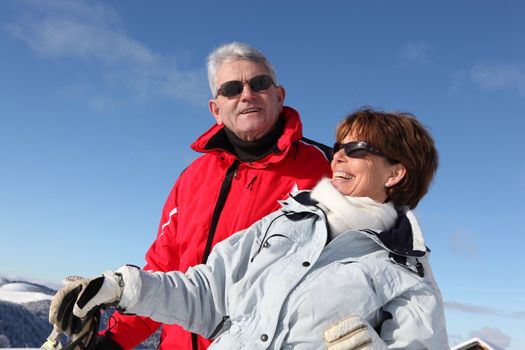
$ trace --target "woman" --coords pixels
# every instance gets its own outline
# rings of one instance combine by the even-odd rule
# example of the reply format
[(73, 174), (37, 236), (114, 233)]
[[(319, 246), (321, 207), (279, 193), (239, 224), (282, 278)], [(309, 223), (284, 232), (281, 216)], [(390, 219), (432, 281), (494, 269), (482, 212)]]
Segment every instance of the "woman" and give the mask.
[(152, 273), (128, 265), (76, 286), (67, 286), (57, 294), (50, 308), (50, 321), (60, 330), (72, 333), (71, 308), (74, 315), (84, 318), (95, 305), (117, 303), (125, 312), (146, 316), (165, 323), (177, 323), (191, 331), (216, 340), (209, 349), (325, 349), (325, 340), (347, 349), (362, 343), (355, 338), (346, 344), (337, 341), (352, 339), (353, 329), (339, 320), (358, 320), (364, 343), (370, 343), (368, 348), (448, 349), (441, 295), (429, 269), (427, 252), (420, 229), (410, 209), (415, 207), (427, 191), (438, 165), (438, 158), (432, 137), (412, 115), (377, 112), (368, 108), (351, 114), (338, 125), (332, 165), (333, 179), (323, 179), (313, 190), (296, 193), (281, 203), (282, 208), (216, 246), (206, 264), (193, 267), (186, 272)]

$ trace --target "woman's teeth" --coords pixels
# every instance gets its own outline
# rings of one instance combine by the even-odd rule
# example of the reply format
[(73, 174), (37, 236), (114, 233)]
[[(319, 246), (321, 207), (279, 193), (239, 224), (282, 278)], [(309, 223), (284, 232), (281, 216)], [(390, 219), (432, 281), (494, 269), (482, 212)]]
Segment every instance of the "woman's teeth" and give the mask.
[(345, 172), (334, 172), (333, 177), (333, 179), (348, 179), (346, 180), (353, 179), (354, 177), (354, 176), (349, 174)]

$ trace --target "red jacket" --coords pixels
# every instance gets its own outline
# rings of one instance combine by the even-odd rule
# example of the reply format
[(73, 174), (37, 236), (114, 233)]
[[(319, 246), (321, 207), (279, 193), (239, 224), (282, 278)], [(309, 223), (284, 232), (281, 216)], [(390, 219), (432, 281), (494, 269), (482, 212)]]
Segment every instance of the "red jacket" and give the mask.
[[(203, 262), (214, 244), (247, 227), (264, 216), (278, 209), (277, 201), (287, 198), (290, 192), (296, 189), (310, 189), (324, 176), (331, 176), (330, 166), (325, 153), (318, 147), (302, 139), (302, 127), (298, 112), (285, 106), (281, 115), (285, 118), (284, 131), (277, 144), (279, 151), (270, 154), (259, 160), (251, 162), (241, 162), (231, 153), (220, 147), (221, 133), (222, 126), (214, 125), (191, 145), (195, 151), (205, 153), (189, 165), (178, 178), (164, 206), (157, 236), (146, 255), (147, 264), (144, 269), (163, 271), (177, 270), (184, 271), (189, 267)], [(125, 350), (136, 346), (149, 337), (161, 324), (145, 317), (116, 315), (116, 323), (111, 321), (113, 337)], [(176, 325), (163, 325), (160, 349), (192, 349), (191, 334)], [(199, 348), (204, 349), (209, 345), (210, 341), (199, 337)]]

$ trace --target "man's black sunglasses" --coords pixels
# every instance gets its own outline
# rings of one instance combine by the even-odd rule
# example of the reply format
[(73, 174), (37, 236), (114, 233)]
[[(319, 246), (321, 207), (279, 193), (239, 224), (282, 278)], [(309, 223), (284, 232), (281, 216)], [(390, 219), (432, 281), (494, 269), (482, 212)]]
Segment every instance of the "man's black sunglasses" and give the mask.
[(267, 75), (260, 75), (253, 77), (247, 81), (234, 80), (223, 83), (218, 90), (216, 96), (221, 95), (225, 97), (233, 97), (241, 94), (244, 88), (244, 84), (246, 83), (250, 86), (251, 90), (255, 92), (259, 92), (265, 90), (269, 88), (273, 85), (275, 86), (273, 79)]
[(337, 153), (339, 150), (344, 149), (344, 152), (347, 157), (360, 158), (367, 154), (367, 153), (377, 155), (386, 158), (392, 162), (397, 163), (397, 161), (390, 158), (384, 155), (380, 150), (364, 141), (354, 141), (356, 142), (342, 143), (336, 142), (333, 147), (333, 154)]

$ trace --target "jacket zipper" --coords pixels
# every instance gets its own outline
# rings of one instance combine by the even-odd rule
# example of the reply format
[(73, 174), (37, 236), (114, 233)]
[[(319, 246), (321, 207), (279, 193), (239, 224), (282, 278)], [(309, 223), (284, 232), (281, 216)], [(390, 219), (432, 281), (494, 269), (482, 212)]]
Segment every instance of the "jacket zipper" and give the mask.
[[(239, 166), (239, 161), (235, 160), (229, 168), (227, 169), (226, 174), (221, 186), (218, 199), (215, 206), (213, 213), (209, 231), (205, 248), (201, 262), (202, 264), (206, 263), (206, 262), (211, 251), (212, 245), (220, 215), (224, 207), (227, 198), (235, 175)], [(197, 339), (198, 339), (196, 334), (192, 333), (191, 340), (192, 338), (192, 350), (199, 350)]]
[(212, 245), (220, 215), (223, 209), (231, 187), (233, 179), (239, 166), (239, 163), (236, 159), (231, 166), (227, 169), (226, 174), (220, 189), (219, 196), (214, 209), (211, 222), (206, 245), (201, 263), (203, 264), (206, 263), (208, 257), (211, 251)]

